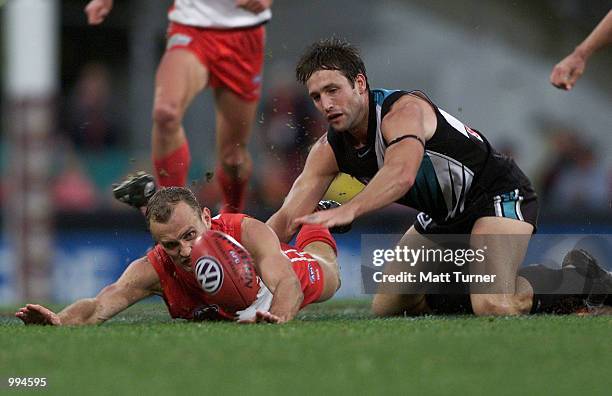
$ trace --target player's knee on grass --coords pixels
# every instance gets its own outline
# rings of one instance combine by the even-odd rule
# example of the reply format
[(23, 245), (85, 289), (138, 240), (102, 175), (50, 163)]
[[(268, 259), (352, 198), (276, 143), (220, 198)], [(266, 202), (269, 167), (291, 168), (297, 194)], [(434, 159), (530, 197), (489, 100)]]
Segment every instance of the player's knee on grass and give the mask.
[(475, 315), (480, 316), (514, 316), (529, 313), (531, 305), (531, 298), (527, 295), (519, 294), (515, 295), (501, 294), (471, 294), (471, 300), (472, 308)]
[(425, 300), (425, 295), (419, 294), (411, 295), (389, 294), (375, 294), (372, 302), (371, 309), (372, 314), (377, 317), (389, 317), (405, 315), (412, 316), (421, 315), (427, 312), (427, 304)]

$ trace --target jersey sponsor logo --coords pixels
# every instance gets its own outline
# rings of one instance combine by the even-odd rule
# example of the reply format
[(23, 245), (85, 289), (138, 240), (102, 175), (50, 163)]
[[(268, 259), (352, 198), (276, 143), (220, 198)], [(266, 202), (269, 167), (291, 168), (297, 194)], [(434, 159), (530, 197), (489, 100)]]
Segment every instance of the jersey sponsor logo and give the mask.
[(422, 228), (426, 230), (428, 226), (432, 223), (432, 220), (430, 216), (423, 212), (422, 212), (417, 215), (417, 219), (422, 227)]
[(481, 136), (476, 131), (469, 127), (470, 126), (465, 125), (465, 128), (468, 134), (482, 142), (483, 142), (483, 140)]
[(370, 148), (369, 146), (367, 150), (362, 152), (358, 151), (357, 150), (357, 155), (360, 159), (365, 157), (371, 150), (371, 146)]
[(317, 278), (315, 270), (310, 262), (308, 265), (309, 279), (311, 284), (314, 284)]
[(185, 46), (191, 43), (192, 39), (193, 38), (187, 35), (178, 33), (177, 34), (173, 34), (168, 40), (166, 49), (169, 49), (176, 46)]
[(217, 262), (215, 258), (209, 256), (205, 256), (198, 259), (195, 266), (195, 272), (197, 280), (204, 291), (210, 294), (216, 293), (220, 288), (223, 282), (223, 270), (221, 265)]
[(475, 131), (463, 123), (453, 116), (446, 112), (442, 109), (438, 108), (439, 112), (442, 114), (445, 119), (452, 127), (465, 136), (469, 138), (471, 136), (482, 142), (484, 142), (480, 134)]

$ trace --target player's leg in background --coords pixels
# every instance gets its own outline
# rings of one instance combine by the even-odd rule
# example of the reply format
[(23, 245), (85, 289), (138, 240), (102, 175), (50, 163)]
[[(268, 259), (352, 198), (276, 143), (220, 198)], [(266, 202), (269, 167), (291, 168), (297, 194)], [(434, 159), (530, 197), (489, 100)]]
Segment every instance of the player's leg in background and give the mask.
[(153, 113), (152, 148), (152, 154), (157, 181), (160, 186), (182, 186), (186, 185), (190, 162), (188, 142), (182, 124), (184, 113), (195, 96), (208, 85), (209, 73), (207, 69), (193, 53), (188, 50), (178, 48), (165, 53), (157, 69)]
[[(381, 284), (373, 298), (371, 309), (373, 314), (379, 317), (385, 317), (403, 315), (418, 315), (426, 313), (430, 311), (425, 298), (425, 294), (415, 289), (414, 293), (409, 292), (407, 283), (401, 286), (385, 284)], [(431, 246), (432, 242), (427, 238), (419, 233), (414, 226), (411, 226), (397, 245), (402, 246), (414, 246), (417, 248), (424, 246)], [(383, 273), (387, 275), (399, 274), (404, 271), (411, 270), (415, 273), (422, 270), (417, 262), (412, 268), (405, 263), (392, 262), (385, 265)]]
[(248, 101), (240, 97), (228, 88), (221, 87), (214, 90), (216, 109), (216, 123), (217, 157), (218, 164), (216, 172), (218, 180), (222, 188), (224, 200), (222, 212), (238, 213), (244, 210), (244, 201), (249, 178), (252, 171), (252, 160), (247, 148), (258, 105), (258, 101)]
[(495, 286), (491, 289), (491, 293), (471, 293), (471, 301), (473, 310), (476, 315), (516, 315), (529, 313), (532, 305), (533, 295), (533, 289), (526, 279), (518, 275), (518, 270), (524, 260), (533, 228), (532, 224), (509, 218), (488, 216), (479, 218), (475, 223), (472, 229), (471, 244), (473, 249), (486, 249), (486, 259), (482, 268), (471, 263), (470, 270), (473, 274), (486, 274), (495, 275)]
[(544, 313), (567, 314), (573, 313), (592, 314), (609, 314), (611, 311), (603, 306), (612, 304), (610, 297), (612, 290), (612, 274), (599, 263), (606, 263), (606, 253), (599, 249), (604, 246), (596, 246), (604, 239), (588, 237), (578, 242), (574, 249), (570, 250), (564, 257), (560, 268), (553, 267), (534, 263), (520, 268), (518, 273), (527, 280), (533, 289), (534, 293), (531, 313)]

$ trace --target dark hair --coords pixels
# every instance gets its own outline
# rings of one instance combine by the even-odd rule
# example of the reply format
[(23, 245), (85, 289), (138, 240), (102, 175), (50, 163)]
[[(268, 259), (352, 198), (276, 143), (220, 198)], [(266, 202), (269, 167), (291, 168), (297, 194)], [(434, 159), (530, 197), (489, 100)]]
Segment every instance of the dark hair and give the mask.
[(320, 40), (311, 45), (304, 53), (300, 59), (296, 67), (296, 77), (299, 83), (305, 84), (314, 73), (320, 70), (338, 70), (354, 85), (357, 75), (362, 73), (366, 78), (367, 83), (366, 68), (360, 56), (358, 49), (343, 39), (333, 37)]
[(187, 188), (179, 187), (166, 187), (158, 190), (150, 199), (147, 205), (145, 216), (149, 227), (152, 221), (164, 224), (168, 222), (173, 212), (175, 206), (180, 202), (184, 202), (197, 212), (198, 216), (201, 216), (202, 210), (193, 192)]

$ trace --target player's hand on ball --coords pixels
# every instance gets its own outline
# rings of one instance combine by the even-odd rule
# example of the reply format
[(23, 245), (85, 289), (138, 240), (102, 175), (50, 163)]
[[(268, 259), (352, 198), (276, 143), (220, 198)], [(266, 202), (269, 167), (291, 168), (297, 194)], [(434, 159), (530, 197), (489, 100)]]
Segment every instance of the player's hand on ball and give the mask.
[(61, 325), (61, 320), (57, 314), (50, 310), (40, 305), (32, 304), (27, 304), (26, 306), (18, 310), (15, 314), (15, 316), (23, 321), (25, 325), (53, 325), (57, 326)]
[(272, 323), (279, 324), (287, 321), (281, 319), (280, 317), (270, 313), (266, 311), (257, 311), (255, 317), (248, 319), (239, 320), (238, 323), (242, 324), (265, 323)]
[(337, 226), (341, 226), (351, 224), (355, 218), (354, 213), (347, 204), (336, 208), (317, 212), (297, 218), (294, 222), (296, 225), (311, 224), (318, 224), (324, 227), (331, 228)]
[(110, 12), (113, 6), (113, 0), (91, 0), (87, 5), (85, 9), (86, 14), (90, 25), (96, 25), (102, 23), (106, 17)]

